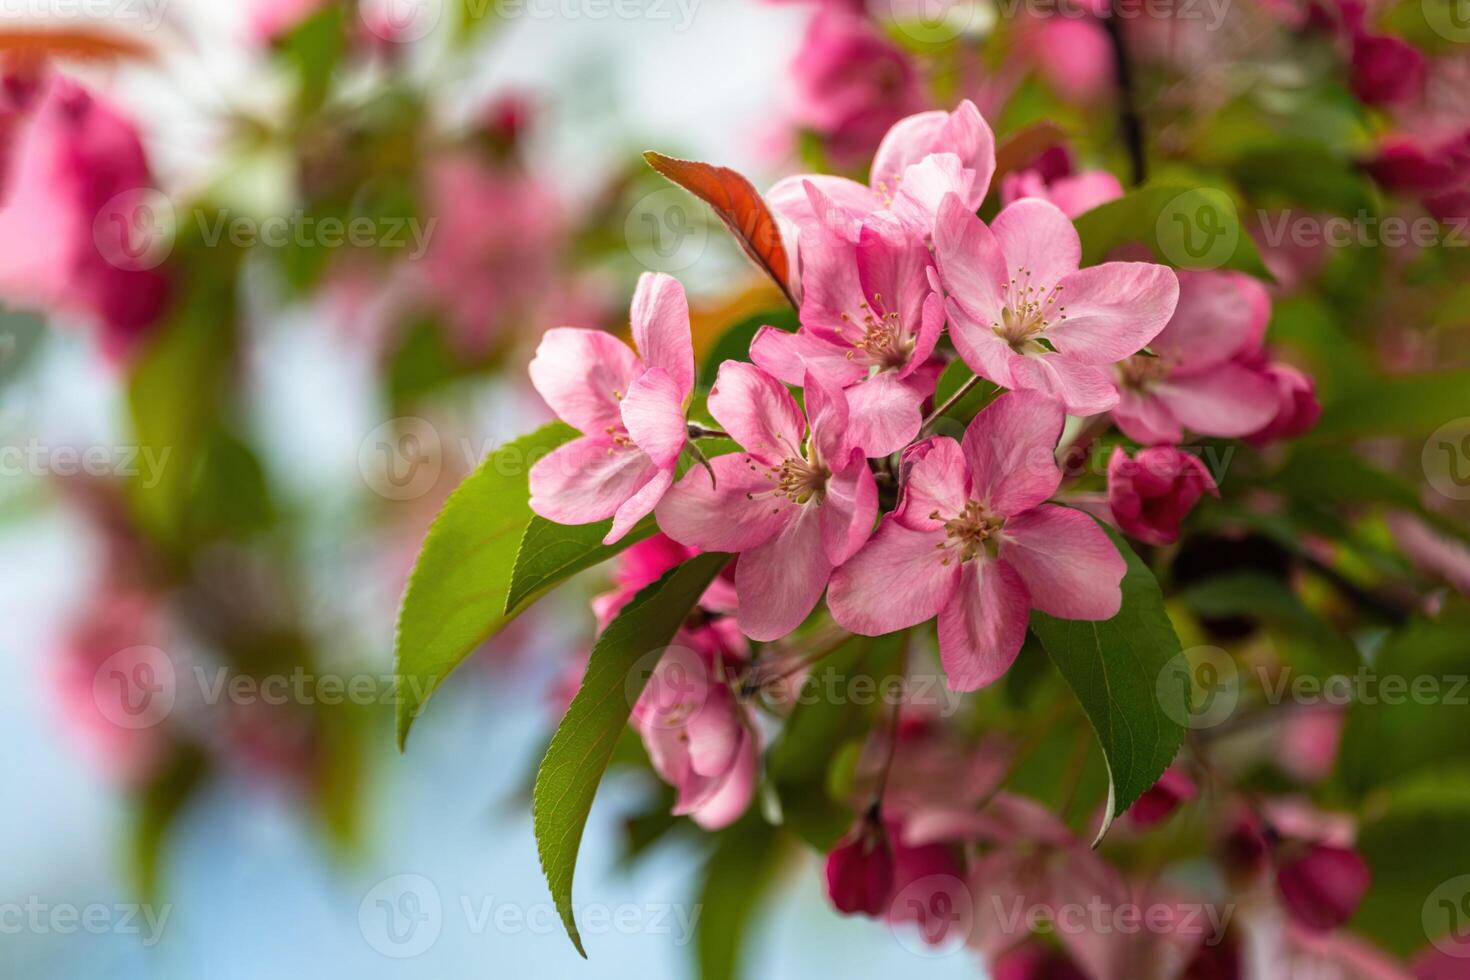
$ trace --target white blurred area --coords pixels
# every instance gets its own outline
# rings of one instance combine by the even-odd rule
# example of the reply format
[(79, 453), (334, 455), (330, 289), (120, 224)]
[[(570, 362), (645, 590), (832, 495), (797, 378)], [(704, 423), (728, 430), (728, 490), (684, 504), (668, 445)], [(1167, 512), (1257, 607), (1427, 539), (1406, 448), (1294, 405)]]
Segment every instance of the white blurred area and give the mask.
[[(0, 538), (0, 978), (248, 978), (545, 977), (656, 978), (690, 975), (693, 950), (679, 944), (677, 917), (661, 929), (584, 931), (592, 961), (583, 963), (552, 919), (521, 791), (550, 730), (543, 695), (572, 644), (584, 642), (591, 619), (537, 632), (522, 666), (499, 676), (468, 667), (436, 698), (400, 757), (385, 726), (372, 766), (367, 843), (357, 856), (333, 856), (293, 801), (251, 785), (222, 781), (195, 803), (175, 831), (165, 864), (166, 914), (161, 941), (149, 946), (143, 917), (94, 934), (82, 926), (29, 928), (31, 911), (129, 903), (122, 870), (128, 808), (60, 728), (46, 684), (57, 632), (88, 588), (94, 544), (77, 521), (47, 503), (38, 488), (8, 484)], [(686, 29), (678, 31), (680, 5), (663, 0), (674, 20), (516, 17), (468, 56), (448, 57), (434, 34), (413, 51), (414, 69), (444, 95), (437, 108), (448, 125), (510, 85), (541, 95), (546, 109), (536, 133), (537, 158), (573, 196), (588, 194), (608, 167), (649, 146), (735, 166), (766, 184), (774, 161), (769, 149), (785, 66), (807, 13), (798, 6), (739, 0), (697, 0)], [(242, 196), (286, 194), (284, 174), (265, 159), (225, 174), (224, 113), (270, 114), (285, 92), (264, 56), (248, 44), (248, 3), (196, 0), (138, 0), (132, 9), (163, 13), (157, 28), (141, 34), (160, 49), (157, 65), (83, 72), (141, 118), (159, 177), (170, 191), (235, 180)], [(363, 436), (383, 420), (367, 361), (343, 350), (343, 338), (306, 328), (309, 317), (287, 310), (278, 328), (263, 331), (252, 383), (269, 469), (318, 507), (328, 526), (352, 524), (332, 508), (360, 491), (355, 461)], [(745, 975), (770, 978), (981, 975), (970, 953), (920, 958), (879, 923), (836, 918), (824, 905), (818, 864), (808, 863), (762, 916)], [(91, 352), (83, 334), (49, 337), (23, 384), (0, 389), (0, 442), (112, 443), (121, 407), (117, 376)], [(631, 872), (614, 869), (620, 818), (639, 787), (615, 780), (605, 784), (587, 830), (577, 880), (578, 905), (646, 909), (691, 901), (699, 868), (690, 851), (670, 846)], [(427, 878), (442, 901), (440, 935), (415, 958), (396, 959), (378, 952), (360, 924), (359, 910), (377, 882), (405, 873)], [(347, 581), (366, 542), (326, 537), (317, 586), (352, 589), (362, 616), (350, 628), (390, 670), (394, 596), (377, 580)], [(486, 395), (487, 437), (505, 438), (520, 427), (500, 396)], [(501, 904), (522, 910), (522, 927), (496, 926)]]

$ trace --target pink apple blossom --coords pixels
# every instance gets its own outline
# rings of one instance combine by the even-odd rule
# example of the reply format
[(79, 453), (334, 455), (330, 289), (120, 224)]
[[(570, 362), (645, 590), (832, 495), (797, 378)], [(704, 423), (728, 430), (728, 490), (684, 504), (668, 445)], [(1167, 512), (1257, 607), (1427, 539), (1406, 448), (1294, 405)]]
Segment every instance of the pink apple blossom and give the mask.
[(1289, 843), (1282, 845), (1287, 854), (1278, 862), (1277, 884), (1282, 900), (1294, 920), (1306, 928), (1318, 931), (1329, 931), (1347, 921), (1356, 910), (1367, 890), (1371, 874), (1365, 861), (1352, 849), (1323, 843), (1300, 845)]
[(898, 507), (885, 518), (870, 543), (834, 575), (828, 602), (837, 623), (861, 635), (882, 635), (938, 617), (940, 653), (952, 690), (973, 690), (994, 682), (1006, 672), (1022, 647), (1031, 608), (1066, 619), (1105, 620), (1119, 612), (1125, 563), (1103, 530), (1082, 512), (1043, 503), (1057, 490), (1062, 476), (1052, 455), (1064, 422), (1062, 405), (1036, 392), (1012, 392), (998, 398), (969, 425), (962, 443), (938, 436), (917, 444), (906, 452), (907, 475)]
[(1146, 791), (1128, 810), (1128, 817), (1136, 826), (1147, 827), (1160, 823), (1172, 815), (1181, 804), (1195, 798), (1198, 794), (1197, 786), (1187, 773), (1176, 765), (1165, 770), (1153, 787)]
[(966, 99), (953, 112), (933, 111), (919, 113), (900, 120), (887, 132), (873, 159), (868, 186), (840, 177), (809, 174), (785, 178), (772, 187), (766, 198), (773, 209), (800, 229), (825, 223), (832, 218), (818, 214), (806, 184), (814, 186), (835, 211), (855, 221), (877, 210), (888, 209), (921, 238), (929, 236), (940, 203), (946, 193), (955, 193), (974, 211), (983, 203), (995, 169), (995, 142), (993, 133), (975, 105)]
[[(941, 364), (929, 361), (944, 325), (943, 302), (930, 286), (931, 263), (928, 250), (890, 214), (876, 211), (854, 226), (841, 219), (805, 229), (801, 235), (802, 274), (801, 329), (794, 334), (766, 326), (751, 343), (751, 360), (786, 384), (801, 384), (809, 371), (838, 386), (846, 387), (850, 407), (851, 441), (869, 457), (885, 456), (901, 449), (918, 434), (922, 420), (921, 405), (933, 392)], [(808, 184), (815, 205), (822, 193)]]
[(1218, 489), (1213, 478), (1199, 457), (1172, 446), (1158, 446), (1140, 451), (1132, 460), (1121, 446), (1115, 448), (1108, 465), (1108, 499), (1113, 518), (1124, 533), (1147, 544), (1166, 545), (1178, 540), (1181, 524), (1204, 494), (1209, 493), (1218, 496)]
[(1175, 310), (1179, 289), (1175, 273), (1165, 266), (1140, 262), (1111, 262), (1080, 270), (1081, 244), (1074, 226), (1053, 203), (1027, 198), (1009, 205), (988, 227), (957, 197), (949, 194), (941, 207), (934, 237), (940, 278), (946, 292), (951, 338), (962, 358), (979, 375), (1012, 390), (1038, 390), (1062, 402), (1070, 414), (1091, 415), (1113, 408), (1119, 399), (1106, 367), (1139, 351), (1159, 334)]
[(1385, 519), (1394, 540), (1411, 562), (1423, 573), (1443, 580), (1462, 594), (1470, 596), (1470, 547), (1434, 529), (1421, 519), (1409, 513), (1400, 511), (1388, 514)]
[(739, 626), (752, 640), (773, 640), (791, 633), (815, 607), (834, 569), (853, 555), (870, 536), (877, 511), (877, 487), (862, 450), (851, 442), (848, 404), (843, 391), (810, 374), (805, 385), (807, 420), (781, 382), (752, 365), (728, 360), (722, 365), (708, 400), (709, 411), (745, 451), (712, 459), (710, 469), (694, 467), (666, 496), (656, 512), (660, 528), (674, 540), (703, 550), (739, 553), (735, 574)]
[(1384, 105), (1411, 101), (1423, 92), (1426, 79), (1426, 63), (1424, 57), (1415, 47), (1398, 37), (1358, 31), (1351, 41), (1351, 83), (1354, 93), (1362, 101), (1371, 105)]
[(1302, 371), (1282, 362), (1268, 362), (1263, 353), (1251, 358), (1241, 358), (1239, 363), (1256, 369), (1275, 389), (1274, 411), (1269, 421), (1262, 427), (1246, 435), (1247, 442), (1258, 445), (1297, 437), (1311, 430), (1321, 418), (1322, 408), (1316, 394), (1314, 381)]
[(1037, 169), (1029, 169), (1005, 176), (1001, 183), (1001, 199), (1003, 207), (1023, 198), (1039, 198), (1051, 202), (1070, 218), (1074, 218), (1102, 204), (1122, 196), (1123, 189), (1117, 177), (1105, 170), (1089, 170), (1078, 173), (1068, 173), (1049, 178)]
[(25, 109), (9, 123), (12, 129), (7, 172), (0, 179), (6, 202), (0, 213), (0, 295), (14, 304), (84, 317), (98, 326), (102, 350), (112, 358), (127, 355), (163, 315), (170, 283), (148, 250), (163, 218), (146, 205), (154, 184), (137, 128), (126, 116), (70, 79), (54, 77), (23, 86)]
[(1264, 427), (1277, 413), (1281, 401), (1274, 381), (1240, 358), (1259, 350), (1270, 314), (1270, 299), (1261, 283), (1234, 272), (1187, 271), (1179, 273), (1179, 300), (1171, 320), (1150, 344), (1154, 356), (1135, 355), (1116, 367), (1119, 402), (1112, 412), (1122, 432), (1142, 443), (1179, 443), (1186, 428), (1207, 436), (1240, 437)]
[(633, 711), (632, 724), (641, 735), (656, 772), (678, 791), (673, 814), (687, 815), (706, 830), (717, 830), (734, 822), (747, 809), (755, 791), (760, 753), (759, 737), (743, 705), (732, 691), (733, 667), (720, 653), (676, 645), (664, 651)]
[(531, 510), (550, 520), (565, 524), (584, 524), (614, 518), (604, 543), (616, 542), (653, 509), (673, 482), (675, 468), (687, 438), (684, 410), (695, 383), (694, 362), (687, 301), (682, 286), (668, 275), (646, 273), (640, 278), (631, 307), (632, 334), (638, 353), (605, 331), (558, 327), (546, 333), (528, 370), (535, 389), (558, 416), (583, 434), (535, 463), (529, 474)]
[(888, 908), (893, 890), (894, 868), (894, 850), (882, 820), (872, 816), (865, 816), (841, 842), (828, 853), (825, 868), (828, 899), (839, 912), (850, 915), (859, 913), (875, 917), (883, 914)]

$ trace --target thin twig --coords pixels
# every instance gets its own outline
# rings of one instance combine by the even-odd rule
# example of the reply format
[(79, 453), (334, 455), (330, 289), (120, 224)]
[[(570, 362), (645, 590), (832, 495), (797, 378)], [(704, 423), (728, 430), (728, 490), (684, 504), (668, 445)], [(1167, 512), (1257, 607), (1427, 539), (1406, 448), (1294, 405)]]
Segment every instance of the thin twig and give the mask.
[(1102, 24), (1112, 49), (1114, 68), (1118, 86), (1118, 108), (1120, 132), (1130, 159), (1131, 167), (1132, 185), (1137, 187), (1147, 180), (1147, 171), (1142, 120), (1138, 112), (1133, 72), (1116, 9), (1101, 18)]

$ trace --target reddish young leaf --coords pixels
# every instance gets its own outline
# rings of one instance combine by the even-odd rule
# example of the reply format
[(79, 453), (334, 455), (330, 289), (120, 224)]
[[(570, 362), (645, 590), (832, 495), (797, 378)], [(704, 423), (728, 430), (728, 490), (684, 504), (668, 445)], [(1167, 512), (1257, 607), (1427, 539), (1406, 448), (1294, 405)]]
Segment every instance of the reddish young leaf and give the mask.
[(1046, 120), (1040, 120), (1024, 127), (1002, 141), (996, 150), (996, 165), (991, 187), (997, 187), (1005, 175), (1027, 168), (1047, 149), (1065, 142), (1065, 132), (1056, 124)]
[(98, 61), (150, 59), (154, 49), (141, 41), (115, 32), (81, 27), (70, 27), (63, 29), (31, 29), (21, 28), (0, 30), (0, 54), (25, 59), (54, 57)]
[(789, 264), (778, 226), (761, 196), (744, 176), (730, 169), (695, 161), (681, 160), (650, 151), (644, 154), (645, 159), (654, 170), (708, 203), (733, 234), (748, 256), (772, 278), (793, 306), (797, 305), (789, 281)]

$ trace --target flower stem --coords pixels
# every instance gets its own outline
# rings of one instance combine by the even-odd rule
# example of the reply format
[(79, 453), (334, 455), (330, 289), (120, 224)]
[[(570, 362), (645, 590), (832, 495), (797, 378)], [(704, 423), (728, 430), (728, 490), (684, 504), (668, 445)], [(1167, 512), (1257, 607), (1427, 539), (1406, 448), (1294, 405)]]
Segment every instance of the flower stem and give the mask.
[(935, 422), (973, 390), (982, 380), (978, 375), (974, 375), (941, 404), (934, 409), (924, 420), (920, 431), (921, 435)]
[(1114, 66), (1118, 87), (1118, 108), (1120, 132), (1131, 162), (1131, 184), (1136, 187), (1144, 183), (1147, 178), (1147, 171), (1142, 120), (1137, 108), (1133, 72), (1120, 22), (1115, 9), (1100, 19), (1112, 50)]
[(731, 438), (729, 434), (722, 430), (705, 426), (698, 422), (688, 421), (687, 426), (688, 435), (690, 439), (720, 438), (725, 439)]

